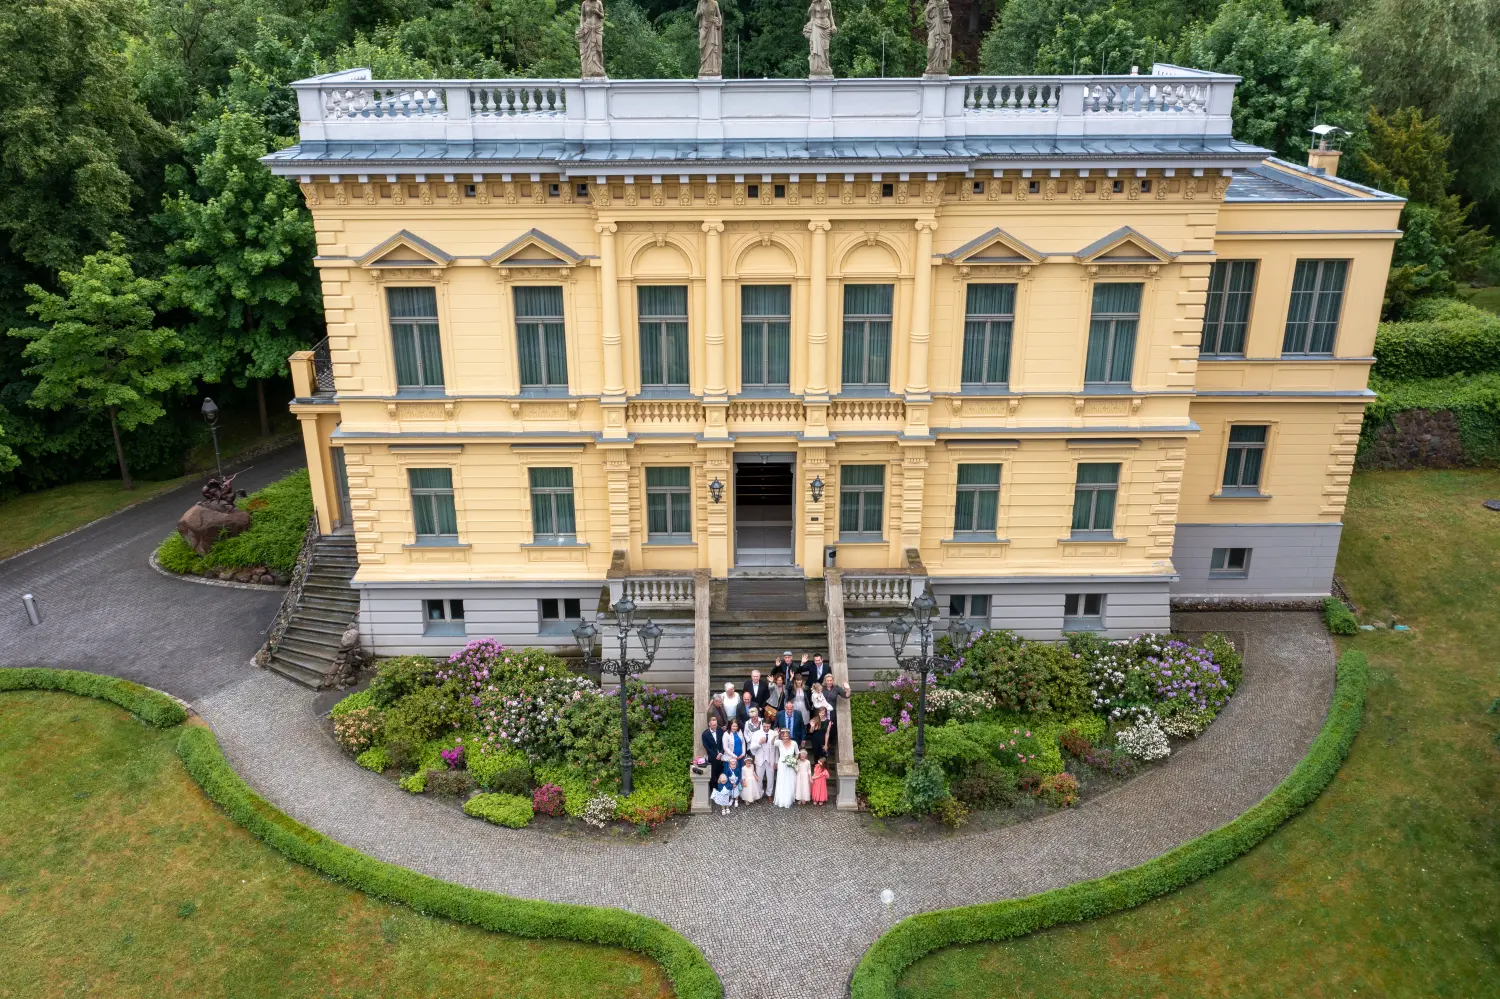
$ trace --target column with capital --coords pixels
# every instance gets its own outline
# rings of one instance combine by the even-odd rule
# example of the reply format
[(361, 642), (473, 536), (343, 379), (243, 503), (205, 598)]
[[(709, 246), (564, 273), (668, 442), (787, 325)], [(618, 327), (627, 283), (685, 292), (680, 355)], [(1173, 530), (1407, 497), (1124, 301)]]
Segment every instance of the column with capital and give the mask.
[(828, 357), (828, 301), (827, 234), (832, 225), (825, 219), (814, 219), (808, 223), (811, 240), (807, 378), (804, 396), (805, 408), (804, 436), (812, 438), (828, 437), (827, 416), (829, 400)]
[(909, 336), (908, 374), (906, 386), (907, 401), (930, 402), (928, 368), (932, 298), (932, 259), (933, 233), (937, 224), (934, 220), (925, 219), (916, 221), (917, 246), (913, 293), (913, 302)]
[(726, 374), (726, 341), (724, 315), (722, 244), (723, 222), (719, 220), (706, 220), (701, 227), (705, 235), (705, 316), (704, 339), (706, 353), (704, 394), (705, 418), (705, 437), (727, 439), (727, 418), (728, 396)]
[(594, 226), (600, 238), (600, 304), (603, 357), (603, 383), (601, 397), (604, 419), (604, 438), (624, 438), (627, 434), (625, 423), (625, 393), (623, 347), (620, 325), (618, 275), (615, 241), (616, 223), (602, 221)]

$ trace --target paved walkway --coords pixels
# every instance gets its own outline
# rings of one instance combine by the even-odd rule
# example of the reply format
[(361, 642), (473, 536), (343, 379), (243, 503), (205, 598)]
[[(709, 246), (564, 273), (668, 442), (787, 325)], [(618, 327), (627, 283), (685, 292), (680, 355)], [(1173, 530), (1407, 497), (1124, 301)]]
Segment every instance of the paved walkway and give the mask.
[[(146, 554), (172, 526), (191, 494), (177, 491), (0, 567), (0, 603), (16, 612), (0, 619), (0, 664), (69, 666), (128, 676), (187, 698), (210, 723), (234, 765), (258, 791), (297, 819), (367, 853), (444, 879), (517, 896), (620, 907), (662, 920), (694, 940), (723, 978), (730, 999), (834, 999), (845, 994), (849, 974), (870, 943), (897, 919), (920, 911), (1035, 893), (1141, 863), (1238, 815), (1272, 789), (1303, 754), (1320, 727), (1332, 691), (1333, 649), (1316, 614), (1192, 614), (1176, 621), (1183, 631), (1235, 631), (1246, 645), (1246, 676), (1239, 693), (1208, 731), (1160, 767), (1078, 809), (997, 830), (915, 840), (877, 835), (863, 817), (827, 810), (752, 807), (732, 816), (693, 816), (670, 837), (607, 839), (487, 826), (361, 770), (337, 749), (314, 711), (314, 694), (248, 664), (279, 601), (277, 595), (195, 585), (161, 577), (146, 566)], [(245, 480), (256, 487), (297, 465), (295, 453), (263, 461)], [(38, 629), (25, 626), (18, 594), (37, 592), (48, 620)], [(827, 941), (810, 959), (805, 935), (815, 928)], [(887, 887), (896, 895), (892, 907), (879, 902)]]

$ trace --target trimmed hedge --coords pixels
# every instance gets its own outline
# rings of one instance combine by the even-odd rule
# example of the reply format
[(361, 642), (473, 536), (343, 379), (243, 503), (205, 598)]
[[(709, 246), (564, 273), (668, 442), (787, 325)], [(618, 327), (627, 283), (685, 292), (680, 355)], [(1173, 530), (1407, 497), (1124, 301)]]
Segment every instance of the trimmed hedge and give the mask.
[(187, 711), (176, 701), (162, 693), (124, 679), (81, 671), (35, 667), (31, 668), (0, 668), (0, 691), (29, 690), (56, 690), (109, 701), (127, 710), (152, 726), (165, 729), (181, 724), (187, 719)]
[(207, 794), (240, 824), (286, 856), (367, 894), (411, 907), (416, 911), (522, 937), (566, 939), (621, 947), (647, 955), (662, 965), (680, 999), (722, 999), (722, 983), (697, 948), (663, 923), (619, 910), (511, 898), (445, 882), (366, 856), (292, 820), (256, 794), (228, 764), (213, 734), (207, 728), (184, 729), (177, 750), (187, 769)]
[(1323, 599), (1325, 623), (1330, 633), (1337, 635), (1349, 636), (1357, 634), (1359, 629), (1357, 618), (1341, 600), (1331, 596)]
[(851, 980), (851, 999), (894, 999), (901, 974), (920, 958), (947, 946), (1011, 939), (1056, 925), (1087, 920), (1142, 904), (1198, 880), (1247, 852), (1314, 800), (1332, 780), (1346, 756), (1361, 725), (1369, 665), (1361, 652), (1350, 650), (1338, 660), (1335, 693), (1323, 728), (1306, 755), (1270, 794), (1238, 818), (1140, 866), (1105, 877), (1019, 899), (960, 907), (906, 918), (876, 941), (858, 965)]
[(1465, 459), (1477, 465), (1500, 464), (1500, 372), (1491, 371), (1473, 375), (1459, 375), (1411, 381), (1395, 381), (1377, 376), (1372, 377), (1370, 386), (1379, 396), (1367, 409), (1359, 442), (1360, 459), (1367, 460), (1373, 450), (1382, 428), (1393, 421), (1397, 414), (1413, 410), (1450, 411), (1454, 414)]
[(1374, 347), (1376, 361), (1372, 372), (1384, 379), (1403, 381), (1438, 378), (1463, 373), (1472, 374), (1500, 369), (1500, 316), (1455, 299), (1434, 299), (1413, 303), (1404, 321), (1379, 324)]

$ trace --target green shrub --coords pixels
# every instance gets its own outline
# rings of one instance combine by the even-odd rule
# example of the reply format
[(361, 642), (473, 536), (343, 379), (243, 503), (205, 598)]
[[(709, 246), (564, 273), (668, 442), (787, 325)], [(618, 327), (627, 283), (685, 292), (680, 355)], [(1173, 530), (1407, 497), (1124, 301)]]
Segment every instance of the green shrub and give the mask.
[(355, 710), (370, 707), (380, 707), (374, 703), (372, 693), (368, 690), (363, 690), (348, 695), (336, 703), (329, 711), (330, 717), (336, 719)]
[(356, 757), (356, 762), (359, 766), (377, 773), (383, 773), (390, 765), (390, 758), (387, 749), (381, 745), (367, 750)]
[(1384, 379), (1408, 381), (1460, 374), (1473, 374), (1500, 369), (1500, 316), (1455, 299), (1431, 299), (1415, 303), (1407, 311), (1405, 321), (1379, 324), (1374, 349), (1376, 360), (1372, 372)]
[(971, 770), (978, 762), (989, 758), (992, 752), (983, 744), (971, 737), (971, 730), (966, 723), (951, 722), (941, 726), (927, 726), (925, 734), (927, 759), (935, 761), (948, 776), (956, 776)]
[(61, 691), (105, 700), (120, 706), (154, 727), (165, 729), (181, 724), (188, 719), (187, 711), (174, 699), (150, 688), (119, 678), (82, 671), (35, 667), (0, 668), (0, 691), (37, 689)]
[(475, 790), (475, 782), (472, 776), (465, 770), (432, 769), (423, 771), (425, 778), (425, 790), (431, 794), (459, 797), (468, 795)]
[(949, 794), (941, 798), (933, 809), (933, 813), (945, 827), (952, 829), (959, 828), (967, 822), (969, 811), (964, 805)]
[(564, 795), (564, 803), (568, 816), (581, 819), (591, 796), (595, 793), (588, 776), (573, 768), (562, 765), (544, 765), (534, 768), (534, 778), (537, 783), (551, 783), (563, 789)]
[(377, 671), (367, 692), (371, 701), (375, 706), (385, 708), (393, 705), (402, 698), (420, 688), (437, 685), (436, 674), (439, 668), (437, 663), (423, 656), (406, 656), (382, 660), (377, 665)]
[(636, 825), (652, 828), (676, 814), (686, 813), (690, 806), (690, 789), (686, 794), (680, 787), (666, 786), (636, 786), (631, 795), (621, 798), (618, 803), (617, 812), (619, 818)]
[(528, 798), (504, 793), (477, 794), (464, 803), (463, 809), (466, 814), (499, 825), (514, 829), (523, 828), (531, 822), (534, 816), (532, 804)]
[(177, 748), (189, 772), (211, 798), (242, 826), (288, 857), (345, 884), (382, 899), (410, 906), (417, 912), (523, 937), (564, 939), (626, 948), (653, 958), (664, 968), (678, 999), (722, 999), (722, 983), (695, 946), (662, 923), (619, 910), (516, 899), (445, 882), (363, 855), (291, 819), (254, 793), (229, 766), (211, 732), (203, 728), (187, 728)]
[(180, 573), (200, 573), (208, 569), (264, 566), (285, 574), (293, 572), (313, 510), (308, 471), (303, 468), (237, 502), (238, 507), (251, 511), (251, 526), (236, 537), (222, 537), (201, 557), (174, 531), (157, 549), (157, 561), (163, 568)]
[(1243, 657), (1230, 640), (1222, 635), (1214, 633), (1204, 636), (1200, 644), (1212, 654), (1214, 663), (1220, 667), (1220, 675), (1230, 684), (1231, 693), (1237, 689), (1243, 677)]
[(491, 790), (520, 795), (529, 793), (530, 779), (530, 765), (525, 756), (517, 751), (499, 751), (491, 750), (487, 752), (475, 752), (467, 758), (467, 769), (481, 786)]
[(1322, 730), (1305, 757), (1268, 796), (1233, 821), (1137, 867), (1096, 879), (1026, 897), (926, 913), (905, 919), (875, 942), (857, 966), (850, 984), (851, 999), (895, 999), (900, 975), (918, 959), (944, 947), (1015, 938), (1059, 924), (1083, 921), (1140, 904), (1189, 884), (1241, 856), (1315, 799), (1336, 775), (1360, 727), (1369, 667), (1362, 653), (1350, 650), (1339, 659), (1333, 702)]
[(1065, 644), (1057, 644), (1035, 642), (1027, 644), (1024, 655), (1036, 660), (1037, 666), (1044, 671), (1043, 695), (1049, 711), (1058, 715), (1078, 715), (1090, 712), (1093, 706), (1088, 670), (1084, 658), (1074, 652)]
[(389, 741), (401, 740), (415, 746), (424, 746), (441, 735), (453, 733), (472, 717), (464, 698), (461, 686), (454, 680), (439, 686), (419, 687), (399, 700), (384, 712), (385, 738)]
[(398, 785), (405, 791), (415, 794), (420, 794), (425, 791), (428, 771), (418, 771), (401, 779)]
[(906, 813), (908, 809), (905, 796), (905, 783), (902, 778), (886, 773), (876, 773), (866, 774), (862, 769), (857, 782), (857, 791), (865, 797), (867, 805), (872, 815), (882, 818)]
[(1358, 622), (1353, 614), (1342, 601), (1330, 596), (1324, 599), (1324, 613), (1326, 626), (1331, 633), (1337, 635), (1353, 635), (1358, 633)]
[(951, 795), (968, 809), (976, 811), (1012, 806), (1017, 799), (1015, 773), (1002, 767), (990, 760), (985, 760), (951, 784)]
[(907, 810), (912, 814), (920, 816), (930, 814), (936, 807), (938, 802), (948, 794), (942, 767), (934, 760), (927, 758), (920, 761), (914, 761), (907, 771), (904, 791)]

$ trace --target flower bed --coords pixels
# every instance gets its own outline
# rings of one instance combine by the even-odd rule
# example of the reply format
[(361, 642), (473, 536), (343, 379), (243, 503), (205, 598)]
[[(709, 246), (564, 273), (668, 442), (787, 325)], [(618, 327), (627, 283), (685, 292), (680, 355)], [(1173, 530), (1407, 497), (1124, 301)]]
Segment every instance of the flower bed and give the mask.
[(913, 764), (918, 695), (915, 677), (887, 674), (851, 700), (855, 754), (860, 769), (858, 792), (876, 817), (933, 815), (948, 826), (962, 825), (973, 812), (1011, 808), (1023, 802), (1033, 806), (1069, 807), (1077, 803), (1086, 785), (1125, 777), (1170, 754), (1172, 740), (1193, 739), (1204, 731), (1228, 700), (1241, 679), (1242, 659), (1227, 638), (1210, 634), (1199, 647), (1159, 634), (1112, 642), (1087, 634), (1073, 634), (1063, 643), (1027, 642), (1006, 631), (978, 632), (959, 653), (953, 667), (928, 681), (925, 767)]
[[(466, 812), (516, 828), (540, 814), (608, 829), (622, 821), (648, 828), (689, 809), (691, 790), (689, 767), (693, 746), (691, 704), (666, 691), (631, 680), (627, 688), (633, 771), (633, 794), (619, 794), (619, 690), (604, 688), (570, 671), (561, 659), (537, 648), (508, 649), (492, 639), (479, 639), (441, 663), (419, 656), (383, 660), (369, 689), (346, 696), (330, 712), (334, 737), (363, 767), (387, 775), (408, 792), (463, 797), (480, 790), (485, 800)], [(496, 818), (497, 796), (505, 796), (504, 822)]]
[(272, 583), (285, 586), (290, 580), (313, 509), (308, 470), (302, 468), (237, 502), (238, 506), (251, 513), (251, 525), (243, 534), (218, 540), (202, 557), (175, 531), (162, 541), (155, 552), (156, 564), (170, 572), (243, 582)]

